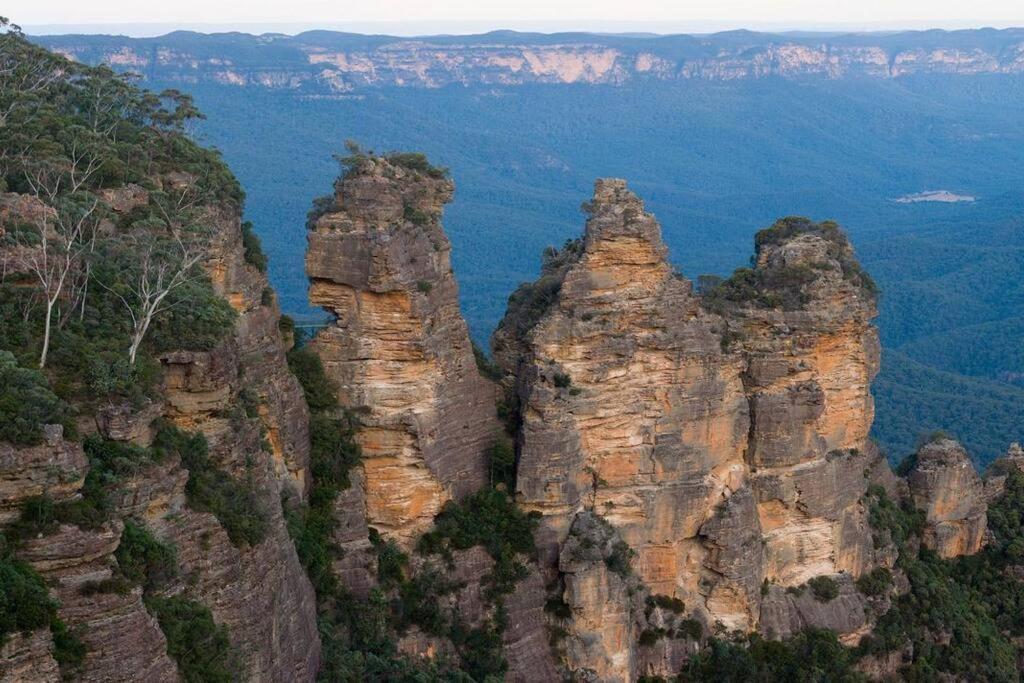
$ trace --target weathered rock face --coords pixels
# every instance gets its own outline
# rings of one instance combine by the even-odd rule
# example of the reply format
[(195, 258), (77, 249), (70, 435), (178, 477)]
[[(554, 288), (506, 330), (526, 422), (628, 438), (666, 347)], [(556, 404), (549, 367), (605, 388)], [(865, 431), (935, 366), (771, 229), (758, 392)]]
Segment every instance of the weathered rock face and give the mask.
[[(181, 578), (166, 590), (208, 606), (218, 624), (226, 625), (241, 673), (248, 681), (313, 680), (320, 660), (314, 594), (285, 528), (280, 502), (283, 491), (302, 497), (308, 484), (309, 418), (301, 388), (286, 367), (284, 343), (277, 328), (279, 315), (264, 275), (245, 261), (238, 212), (216, 205), (206, 215), (214, 236), (205, 265), (216, 289), (240, 314), (235, 328), (219, 347), (207, 352), (182, 351), (163, 354), (164, 382), (161, 400), (134, 406), (128, 403), (97, 406), (94, 428), (106, 438), (146, 446), (153, 440), (153, 421), (161, 417), (188, 431), (202, 432), (209, 443), (209, 459), (228, 474), (250, 483), (269, 523), (266, 538), (256, 546), (234, 546), (217, 517), (188, 508), (185, 492), (188, 473), (176, 459), (143, 467), (109, 493), (113, 515), (100, 530), (63, 526), (54, 533), (26, 541), (16, 553), (44, 576), (59, 604), (59, 617), (78, 633), (88, 650), (80, 679), (87, 681), (176, 680), (178, 671), (156, 619), (146, 611), (139, 587), (123, 595), (94, 586), (115, 576), (123, 518), (134, 518), (176, 549)], [(0, 443), (0, 523), (12, 520), (27, 497), (45, 495), (58, 502), (77, 497), (89, 466), (81, 445), (63, 440), (60, 428), (46, 427), (44, 443), (24, 449)], [(47, 680), (53, 670), (49, 634), (41, 632), (5, 645), (0, 671), (11, 680)], [(137, 187), (103, 193), (115, 212), (131, 210), (141, 199)], [(31, 664), (33, 674), (27, 678), (18, 673)]]
[(32, 681), (36, 683), (58, 683), (62, 680), (57, 663), (53, 656), (53, 641), (49, 629), (41, 629), (27, 633), (11, 634), (0, 649), (0, 683), (20, 683), (24, 681)]
[[(754, 630), (765, 620), (774, 633), (791, 632), (808, 625), (832, 625), (851, 633), (865, 624), (863, 605), (841, 620), (832, 612), (762, 605), (762, 586), (797, 586), (820, 574), (859, 574), (878, 563), (861, 500), (879, 457), (867, 438), (874, 411), (868, 386), (879, 365), (873, 296), (862, 285), (847, 241), (834, 227), (784, 223), (759, 235), (756, 268), (747, 274), (751, 291), (737, 297), (738, 286), (701, 297), (668, 265), (657, 222), (620, 180), (599, 180), (582, 242), (549, 255), (540, 281), (517, 292), (492, 344), (520, 409), (517, 497), (524, 507), (543, 513), (542, 562), (565, 583), (574, 608), (572, 633), (590, 623), (587, 654), (567, 647), (569, 667), (594, 669), (609, 680), (636, 674), (638, 660), (646, 673), (663, 673), (673, 655), (666, 645), (662, 664), (638, 654), (626, 634), (628, 593), (623, 584), (613, 588), (605, 575), (568, 573), (563, 557), (582, 515), (600, 515), (637, 554), (631, 563), (639, 581), (652, 593), (682, 598), (691, 614), (706, 625), (719, 621), (729, 629)], [(618, 609), (623, 623), (607, 624)], [(602, 599), (576, 599), (601, 593)]]
[(585, 511), (576, 516), (559, 558), (559, 569), (563, 578), (564, 588), (562, 599), (571, 613), (571, 626), (564, 645), (566, 666), (573, 672), (591, 671), (594, 680), (609, 681), (633, 680), (636, 676), (637, 664), (634, 644), (638, 634), (638, 626), (634, 611), (638, 607), (634, 598), (638, 581), (628, 573), (628, 567), (608, 562), (616, 551), (617, 535), (612, 527), (598, 516)]
[(731, 80), (773, 77), (892, 78), (916, 74), (1017, 74), (1024, 70), (1024, 36), (1018, 28), (993, 34), (991, 30), (932, 36), (925, 47), (920, 45), (920, 36), (845, 35), (840, 38), (732, 32), (720, 35), (676, 36), (671, 39), (610, 37), (593, 34), (563, 35), (557, 43), (514, 34), (448, 37), (443, 40), (352, 36), (322, 32), (290, 36), (233, 36), (231, 40), (197, 46), (196, 39), (176, 39), (174, 35), (152, 38), (108, 38), (92, 45), (78, 36), (47, 36), (42, 42), (71, 58), (127, 69), (164, 82), (207, 82), (241, 88), (337, 91), (344, 92), (374, 87), (512, 86), (531, 83), (617, 85), (648, 80)]
[(797, 585), (816, 575), (846, 572), (857, 575), (872, 565), (872, 545), (860, 499), (867, 488), (864, 472), (878, 457), (867, 436), (873, 419), (873, 401), (868, 387), (880, 363), (878, 337), (870, 321), (876, 313), (873, 297), (865, 291), (848, 242), (833, 224), (814, 225), (801, 219), (785, 219), (759, 234), (755, 273), (759, 302), (730, 301), (724, 304), (730, 330), (747, 359), (743, 387), (750, 403), (751, 421), (750, 441), (746, 456), (765, 540), (765, 579), (785, 586)]
[(420, 170), (379, 156), (360, 160), (337, 184), (333, 209), (319, 218), (309, 234), (306, 268), (311, 281), (310, 300), (336, 317), (309, 345), (322, 359), (327, 374), (337, 383), (341, 405), (356, 412), (362, 425), (357, 435), (363, 454), (365, 506), (368, 523), (403, 543), (409, 543), (429, 526), (445, 501), (477, 490), (486, 483), (485, 451), (493, 441), (496, 424), (493, 387), (478, 374), (466, 326), (458, 310), (457, 288), (450, 265), (450, 245), (439, 223), (442, 207), (451, 197), (453, 184), (435, 169)]
[(172, 680), (177, 677), (177, 666), (167, 653), (166, 639), (155, 618), (147, 612), (142, 602), (142, 589), (136, 588), (125, 594), (88, 590), (88, 585), (112, 578), (117, 567), (113, 555), (120, 540), (121, 523), (115, 522), (95, 531), (65, 525), (53, 534), (29, 541), (20, 553), (47, 580), (53, 595), (60, 603), (60, 615), (68, 624), (78, 627), (87, 650), (82, 680), (93, 681)]
[(75, 496), (82, 485), (88, 466), (88, 462), (80, 444), (64, 440), (61, 425), (45, 425), (44, 430), (44, 442), (33, 447), (16, 447), (0, 441), (0, 525), (10, 522), (18, 517), (23, 502), (29, 498), (46, 494), (56, 501), (66, 500)]
[[(158, 504), (149, 508), (146, 520), (157, 534), (176, 544), (182, 571), (193, 578), (185, 593), (210, 608), (216, 621), (226, 625), (247, 677), (253, 680), (310, 680), (315, 677), (319, 659), (319, 640), (316, 629), (315, 596), (285, 528), (280, 502), (283, 490), (303, 497), (308, 486), (309, 414), (300, 386), (287, 369), (284, 344), (277, 328), (279, 311), (263, 294), (269, 287), (265, 276), (245, 261), (239, 218), (235, 212), (214, 210), (209, 214), (217, 237), (205, 266), (216, 289), (239, 313), (234, 334), (213, 352), (176, 352), (162, 357), (165, 381), (166, 417), (182, 429), (201, 432), (208, 440), (210, 459), (237, 479), (250, 481), (268, 518), (268, 536), (255, 547), (235, 547), (216, 518), (181, 506), (185, 478), (159, 474), (163, 487), (156, 487), (146, 496)], [(161, 502), (165, 502), (178, 514), (163, 513)]]
[[(658, 224), (620, 181), (598, 181), (584, 240), (573, 263), (564, 269), (556, 301), (520, 339), (513, 336), (525, 327), (511, 313), (495, 336), (496, 355), (516, 377), (522, 415), (517, 493), (524, 506), (545, 514), (545, 541), (549, 557), (565, 538), (576, 514), (584, 509), (595, 510), (615, 526), (638, 555), (635, 564), (640, 577), (656, 592), (689, 597), (701, 593), (697, 583), (713, 572), (722, 555), (712, 556), (699, 538), (712, 509), (746, 484), (743, 458), (749, 423), (741, 379), (742, 357), (721, 350), (722, 320), (702, 308), (689, 283), (675, 275), (667, 262)], [(721, 614), (738, 626), (756, 623), (756, 606), (746, 603), (746, 582), (740, 577), (719, 576), (722, 587), (719, 600)], [(758, 523), (751, 505), (736, 513), (748, 516), (741, 525), (756, 529)], [(522, 346), (527, 350), (518, 356), (507, 351)], [(738, 577), (744, 586), (731, 586)]]
[(917, 452), (914, 465), (907, 477), (913, 504), (925, 512), (927, 523), (923, 539), (925, 544), (942, 557), (950, 557), (975, 554), (983, 546), (987, 523), (985, 485), (976, 472), (968, 455), (960, 444), (949, 438), (923, 445)]

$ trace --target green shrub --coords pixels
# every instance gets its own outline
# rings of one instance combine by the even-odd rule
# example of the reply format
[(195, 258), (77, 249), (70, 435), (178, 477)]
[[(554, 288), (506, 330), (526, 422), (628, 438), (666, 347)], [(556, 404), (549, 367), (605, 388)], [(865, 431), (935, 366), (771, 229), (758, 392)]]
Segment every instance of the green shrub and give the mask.
[(313, 414), (310, 423), (310, 437), (311, 445), (310, 466), (314, 485), (311, 494), (311, 505), (317, 506), (320, 495), (330, 495), (332, 499), (340, 491), (350, 487), (349, 470), (360, 461), (360, 450), (354, 438), (354, 431), (349, 420), (332, 418), (321, 414)]
[(405, 574), (408, 563), (408, 557), (397, 545), (394, 540), (382, 538), (375, 529), (371, 528), (369, 538), (377, 553), (377, 577), (382, 586), (393, 586), (400, 585), (405, 579)]
[(239, 678), (226, 628), (216, 624), (209, 609), (198, 603), (180, 596), (166, 597), (146, 596), (145, 601), (146, 607), (157, 619), (167, 641), (167, 653), (177, 662), (180, 678), (189, 683), (229, 683)]
[(242, 237), (244, 252), (244, 260), (259, 271), (263, 273), (267, 272), (268, 259), (263, 251), (261, 241), (254, 231), (253, 225), (250, 221), (246, 221), (241, 224)]
[(694, 619), (684, 619), (676, 624), (676, 633), (677, 637), (685, 637), (698, 642), (703, 636), (703, 627), (701, 623)]
[(746, 683), (750, 681), (827, 681), (831, 683), (853, 683), (867, 680), (865, 676), (854, 669), (852, 655), (838, 640), (834, 632), (822, 629), (810, 629), (784, 641), (766, 640), (753, 633), (744, 641), (736, 642), (712, 638), (707, 648), (691, 657), (680, 673), (679, 680), (683, 682), (712, 681), (727, 683)]
[(487, 357), (485, 353), (475, 342), (471, 342), (474, 357), (479, 374), (492, 381), (497, 382), (503, 378), (504, 374), (501, 368), (494, 361)]
[(665, 637), (666, 633), (664, 629), (660, 628), (655, 629), (647, 628), (640, 633), (638, 640), (638, 644), (643, 647), (649, 647), (655, 645), (661, 638)]
[(909, 539), (913, 536), (920, 536), (924, 529), (925, 517), (923, 512), (916, 509), (907, 501), (897, 503), (891, 500), (882, 486), (872, 485), (867, 489), (866, 498), (869, 515), (869, 523), (873, 530), (875, 548), (881, 547), (889, 540), (893, 541), (900, 551), (898, 563), (901, 565), (911, 559), (910, 553), (906, 546)]
[(516, 467), (514, 446), (512, 440), (504, 432), (500, 432), (495, 435), (495, 440), (488, 452), (488, 463), (490, 475), (490, 480), (493, 487), (499, 484), (504, 486), (506, 491), (514, 491)]
[(79, 589), (79, 593), (86, 596), (101, 594), (108, 594), (127, 595), (133, 587), (132, 583), (122, 576), (115, 575), (106, 579), (98, 580), (91, 580), (84, 583)]
[(0, 549), (3, 554), (0, 558), (0, 644), (4, 643), (9, 634), (38, 629), (48, 626), (56, 616), (56, 602), (50, 597), (43, 579), (27, 564), (16, 559), (4, 550)]
[(214, 465), (208, 457), (207, 442), (202, 434), (188, 435), (173, 427), (167, 426), (159, 431), (154, 441), (154, 448), (178, 454), (184, 467), (189, 470), (189, 479), (186, 485), (186, 494), (189, 507), (195, 510), (214, 514), (225, 530), (234, 545), (257, 545), (263, 541), (268, 531), (268, 522), (266, 514), (259, 503), (251, 484), (243, 484)]
[(827, 603), (839, 596), (839, 590), (835, 580), (828, 576), (818, 576), (812, 578), (807, 582), (816, 600)]
[(226, 300), (217, 295), (207, 281), (195, 281), (174, 291), (167, 298), (169, 309), (155, 320), (150, 329), (147, 343), (155, 353), (183, 350), (198, 351), (208, 351), (217, 347), (234, 329), (237, 313)]
[(86, 653), (85, 647), (76, 635), (72, 633), (57, 615), (57, 603), (50, 595), (42, 577), (26, 563), (15, 558), (11, 553), (5, 536), (0, 533), (0, 646), (4, 645), (11, 634), (36, 630), (49, 626), (54, 644), (53, 654), (65, 679), (72, 677), (80, 670)]
[(177, 575), (177, 555), (173, 547), (155, 538), (146, 527), (131, 520), (125, 520), (120, 542), (115, 553), (120, 571), (127, 580), (150, 591), (160, 588)]
[(623, 540), (618, 540), (613, 544), (611, 552), (605, 559), (605, 563), (609, 570), (624, 578), (629, 576), (632, 572), (632, 567), (631, 562), (636, 553)]
[(870, 596), (878, 596), (887, 593), (891, 588), (893, 584), (893, 578), (891, 570), (885, 567), (877, 567), (869, 573), (860, 577), (856, 582), (858, 590), (865, 595)]
[(547, 599), (544, 607), (544, 611), (559, 619), (568, 619), (572, 617), (572, 612), (570, 606), (566, 603), (560, 594), (559, 596)]
[(553, 377), (553, 383), (555, 387), (560, 388), (569, 388), (572, 382), (571, 378), (568, 374), (560, 372), (556, 372)]
[(655, 594), (649, 597), (651, 604), (659, 608), (669, 610), (675, 614), (681, 614), (685, 609), (685, 605), (683, 601), (676, 597), (660, 594)]
[(385, 155), (386, 160), (395, 165), (401, 166), (407, 169), (424, 173), (430, 177), (440, 179), (448, 176), (448, 169), (431, 165), (425, 154), (417, 152), (396, 152)]
[(63, 621), (55, 617), (50, 624), (51, 636), (54, 644), (53, 656), (57, 663), (63, 680), (74, 680), (83, 668), (87, 649), (76, 633), (69, 629)]
[[(418, 226), (425, 226), (429, 224), (432, 219), (431, 215), (421, 210), (410, 204), (405, 204), (403, 207), (403, 215), (404, 219)], [(429, 286), (430, 283), (424, 283)]]
[(459, 652), (462, 670), (474, 681), (502, 681), (508, 668), (507, 662), (503, 655), (502, 644), (502, 632), (504, 628), (499, 615), (498, 619), (490, 620), (478, 628), (470, 629), (458, 621), (453, 626), (449, 635)]
[(0, 440), (19, 445), (32, 445), (42, 441), (44, 424), (64, 424), (67, 435), (73, 437), (70, 408), (51, 391), (45, 377), (39, 371), (18, 367), (14, 356), (8, 351), (0, 350)]
[(315, 228), (318, 221), (323, 216), (338, 210), (334, 193), (314, 198), (312, 205), (306, 216), (306, 229), (311, 231)]
[(335, 410), (338, 406), (335, 384), (327, 377), (322, 362), (318, 355), (307, 348), (296, 348), (287, 353), (288, 364), (291, 371), (299, 381), (311, 412)]
[(509, 552), (533, 555), (534, 551), (533, 532), (537, 523), (537, 515), (523, 513), (505, 493), (488, 487), (459, 502), (449, 500), (435, 519), (435, 529), (421, 537), (418, 547), (422, 552), (440, 552), (443, 547), (464, 550), (479, 545), (484, 546), (493, 558), (498, 559)]

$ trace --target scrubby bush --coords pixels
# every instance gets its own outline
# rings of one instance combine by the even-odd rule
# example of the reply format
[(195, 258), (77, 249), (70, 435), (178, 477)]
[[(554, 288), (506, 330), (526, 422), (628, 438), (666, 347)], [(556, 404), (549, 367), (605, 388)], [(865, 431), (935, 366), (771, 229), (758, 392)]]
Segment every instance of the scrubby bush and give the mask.
[(385, 158), (391, 163), (407, 169), (424, 173), (430, 177), (439, 179), (447, 177), (449, 172), (447, 168), (436, 167), (431, 164), (425, 154), (417, 152), (394, 152), (386, 155)]
[(503, 485), (506, 491), (512, 492), (515, 488), (515, 453), (512, 440), (504, 432), (500, 432), (495, 435), (495, 440), (488, 452), (488, 463), (490, 475), (491, 486)]
[(231, 542), (237, 546), (245, 544), (256, 545), (262, 542), (268, 530), (268, 519), (257, 498), (251, 484), (240, 482), (219, 468), (209, 459), (207, 443), (202, 434), (189, 435), (171, 426), (166, 426), (158, 432), (154, 442), (154, 449), (177, 453), (189, 474), (186, 490), (188, 505), (195, 510), (214, 514), (227, 533)]
[(0, 350), (0, 442), (4, 441), (18, 445), (31, 445), (41, 442), (43, 435), (43, 424), (63, 424), (70, 436), (72, 431), (69, 407), (52, 392), (46, 379), (40, 371), (19, 367), (11, 352)]
[(115, 554), (121, 574), (130, 582), (143, 586), (148, 591), (160, 588), (177, 575), (177, 555), (173, 547), (155, 538), (144, 525), (126, 519), (120, 542)]
[(304, 347), (291, 350), (287, 356), (289, 368), (299, 381), (310, 409), (315, 412), (333, 410), (338, 407), (335, 384), (326, 376), (322, 362), (319, 356), (309, 349)]
[(708, 647), (691, 658), (680, 673), (679, 680), (683, 682), (712, 681), (743, 683), (751, 681), (828, 681), (832, 683), (850, 683), (868, 680), (865, 676), (854, 669), (852, 655), (838, 640), (834, 632), (823, 629), (810, 629), (784, 641), (765, 640), (756, 634), (749, 635), (744, 641), (736, 642), (714, 638), (710, 641)]
[(261, 241), (257, 234), (255, 233), (253, 225), (250, 221), (244, 221), (241, 226), (244, 254), (244, 260), (259, 271), (264, 273), (267, 271), (268, 259), (263, 251)]
[(827, 603), (839, 596), (838, 586), (833, 578), (826, 576), (818, 576), (812, 578), (808, 581), (808, 585), (812, 592), (816, 600)]
[(893, 585), (893, 578), (891, 570), (885, 567), (877, 567), (869, 573), (857, 579), (856, 584), (859, 591), (865, 595), (870, 596), (878, 596), (887, 593)]
[(44, 581), (29, 565), (14, 558), (6, 549), (0, 548), (0, 628), (0, 646), (6, 641), (7, 635), (23, 631), (30, 631), (48, 626), (56, 616), (56, 602), (50, 597)]
[(632, 573), (632, 558), (636, 555), (635, 551), (631, 548), (623, 540), (617, 540), (613, 545), (610, 553), (605, 559), (605, 563), (609, 570), (624, 578), (628, 576)]
[(237, 662), (233, 661), (230, 643), (226, 628), (216, 624), (209, 609), (198, 603), (180, 596), (167, 597), (147, 596), (145, 602), (147, 609), (155, 615), (167, 641), (167, 653), (177, 662), (180, 678), (189, 683), (230, 683), (238, 678)]
[(79, 638), (57, 616), (57, 603), (50, 595), (42, 577), (26, 563), (15, 558), (11, 552), (5, 535), (0, 534), (0, 647), (12, 634), (32, 631), (48, 627), (54, 642), (53, 656), (57, 662), (64, 678), (69, 678), (75, 675), (81, 667), (86, 653), (85, 647)]

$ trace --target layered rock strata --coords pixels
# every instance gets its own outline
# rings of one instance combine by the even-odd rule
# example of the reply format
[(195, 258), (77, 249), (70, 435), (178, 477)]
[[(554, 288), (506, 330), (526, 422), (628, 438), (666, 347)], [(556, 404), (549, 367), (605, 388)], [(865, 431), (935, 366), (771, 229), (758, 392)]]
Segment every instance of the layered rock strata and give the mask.
[[(959, 443), (950, 439), (943, 439), (923, 445), (915, 455), (914, 465), (906, 477), (914, 506), (924, 511), (927, 519), (922, 541), (942, 558), (974, 554), (980, 550), (984, 542), (987, 525), (987, 507), (985, 485), (977, 473), (967, 453)], [(1012, 453), (1003, 462), (1013, 462)]]
[[(759, 235), (756, 265), (702, 298), (667, 262), (659, 225), (621, 180), (598, 180), (583, 240), (548, 255), (541, 280), (516, 292), (492, 343), (520, 417), (517, 496), (523, 507), (543, 513), (542, 558), (550, 577), (560, 577), (563, 600), (574, 606), (572, 629), (609, 619), (606, 600), (578, 601), (577, 581), (562, 561), (580, 515), (598, 515), (636, 552), (630, 563), (640, 582), (652, 594), (678, 597), (706, 627), (718, 622), (730, 629), (755, 630), (765, 618), (776, 632), (792, 632), (815, 621), (797, 608), (762, 606), (762, 596), (823, 574), (859, 575), (877, 564), (862, 499), (879, 456), (867, 439), (874, 409), (868, 387), (879, 363), (873, 298), (859, 279), (849, 246), (834, 226), (784, 222)], [(622, 625), (574, 635), (607, 653), (598, 659), (617, 662), (600, 679), (636, 676), (634, 645), (626, 643), (628, 592), (620, 585), (611, 598), (623, 611)], [(823, 614), (821, 621), (851, 632), (864, 626), (863, 608), (844, 621)]]
[(457, 286), (451, 270), (449, 242), (439, 223), (443, 205), (452, 198), (453, 185), (441, 171), (397, 157), (359, 157), (337, 184), (332, 207), (317, 219), (309, 232), (306, 265), (311, 282), (310, 301), (332, 313), (333, 320), (309, 345), (322, 359), (327, 375), (337, 384), (340, 404), (356, 414), (361, 426), (356, 436), (363, 453), (363, 495), (368, 523), (406, 546), (428, 528), (444, 502), (480, 489), (487, 481), (485, 454), (495, 435), (494, 390), (478, 373), (466, 325), (459, 312)]
[[(209, 456), (214, 465), (252, 488), (268, 523), (266, 537), (255, 546), (234, 545), (216, 516), (189, 508), (184, 490), (190, 475), (175, 458), (142, 467), (110, 492), (111, 519), (96, 530), (62, 524), (56, 531), (25, 541), (16, 552), (45, 578), (59, 604), (58, 615), (83, 641), (88, 651), (79, 678), (85, 681), (174, 680), (179, 673), (156, 619), (145, 608), (140, 587), (123, 594), (95, 588), (119, 575), (115, 555), (125, 518), (132, 518), (175, 548), (180, 578), (165, 591), (183, 595), (211, 609), (215, 623), (226, 626), (239, 675), (252, 681), (313, 680), (320, 662), (314, 595), (286, 530), (280, 504), (282, 492), (304, 497), (308, 484), (309, 418), (301, 388), (287, 369), (283, 339), (277, 329), (279, 314), (264, 274), (245, 261), (239, 215), (232, 207), (213, 205), (203, 217), (213, 235), (204, 265), (216, 291), (239, 313), (234, 331), (212, 351), (181, 351), (162, 354), (163, 382), (160, 400), (139, 405), (115, 404), (97, 406), (94, 426), (83, 421), (82, 432), (97, 431), (105, 438), (148, 446), (155, 433), (153, 422), (160, 417), (187, 431), (203, 433), (209, 445)], [(26, 498), (45, 495), (58, 503), (76, 498), (90, 466), (80, 444), (65, 441), (59, 427), (47, 426), (42, 444), (19, 449), (0, 443), (0, 521), (12, 521)], [(54, 668), (49, 634), (41, 632), (6, 644), (0, 668), (6, 680), (30, 680), (17, 672), (31, 669), (43, 681)], [(111, 191), (105, 193), (113, 212), (130, 211), (136, 204)], [(177, 175), (162, 182), (181, 182)]]

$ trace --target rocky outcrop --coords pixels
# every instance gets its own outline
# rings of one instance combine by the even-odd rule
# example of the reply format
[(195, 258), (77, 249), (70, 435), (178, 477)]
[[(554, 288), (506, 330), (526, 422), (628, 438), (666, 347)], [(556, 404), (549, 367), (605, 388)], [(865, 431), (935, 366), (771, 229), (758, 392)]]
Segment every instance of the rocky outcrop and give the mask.
[[(626, 585), (614, 585), (605, 572), (569, 572), (564, 558), (582, 518), (602, 518), (634, 553), (635, 578), (651, 593), (679, 598), (699, 623), (743, 630), (766, 628), (781, 635), (815, 623), (853, 633), (865, 625), (864, 608), (843, 613), (775, 605), (770, 596), (820, 575), (857, 576), (891, 557), (875, 554), (862, 499), (881, 458), (867, 438), (874, 410), (868, 386), (879, 364), (873, 295), (838, 227), (791, 219), (759, 234), (756, 265), (702, 296), (668, 265), (658, 224), (621, 180), (598, 180), (583, 240), (548, 254), (540, 281), (517, 290), (493, 340), (494, 355), (504, 368), (512, 403), (519, 406), (517, 498), (525, 508), (542, 512), (541, 555), (549, 574), (560, 578), (575, 601), (572, 630), (590, 623), (586, 653), (566, 648), (571, 668), (587, 660), (603, 680), (636, 675), (637, 659)], [(645, 672), (662, 672), (645, 660)]]
[(65, 440), (62, 427), (58, 425), (47, 425), (43, 427), (44, 440), (40, 445), (19, 447), (0, 441), (0, 525), (13, 521), (19, 516), (21, 507), (25, 500), (45, 494), (57, 502), (74, 498), (82, 485), (89, 464), (80, 444)]
[(53, 640), (49, 629), (42, 629), (26, 633), (10, 634), (0, 648), (0, 683), (20, 683), (24, 681), (32, 681), (36, 683), (58, 683), (62, 680), (58, 665), (53, 656)]
[(155, 618), (146, 611), (142, 601), (142, 589), (137, 587), (125, 592), (96, 589), (102, 582), (113, 579), (118, 568), (113, 555), (120, 541), (121, 523), (113, 522), (97, 530), (86, 530), (64, 524), (56, 533), (28, 541), (19, 554), (45, 578), (60, 606), (59, 615), (78, 632), (87, 649), (81, 680), (96, 681), (173, 680), (178, 676), (177, 666), (167, 653), (166, 639)]
[(910, 492), (914, 505), (925, 512), (926, 520), (923, 542), (941, 557), (952, 557), (974, 554), (980, 550), (984, 542), (987, 525), (985, 484), (977, 473), (967, 453), (959, 443), (950, 439), (942, 439), (923, 445), (916, 453), (913, 466), (907, 476)]
[(868, 485), (864, 473), (879, 457), (868, 437), (873, 417), (873, 402), (869, 388), (879, 364), (879, 338), (870, 320), (877, 314), (869, 286), (853, 260), (852, 249), (834, 223), (815, 225), (804, 219), (785, 219), (758, 234), (755, 268), (740, 273), (708, 294), (708, 303), (727, 315), (730, 335), (747, 359), (743, 380), (751, 415), (750, 441), (746, 454), (765, 542), (765, 579), (784, 586), (798, 585), (817, 575), (844, 572), (858, 575), (873, 565), (871, 540), (861, 499)]
[[(264, 274), (245, 260), (238, 210), (220, 204), (209, 207), (204, 217), (212, 236), (205, 266), (215, 289), (238, 313), (235, 329), (211, 351), (179, 351), (162, 354), (163, 380), (160, 400), (95, 405), (94, 425), (80, 419), (84, 431), (98, 431), (104, 438), (146, 446), (152, 442), (157, 418), (206, 437), (213, 465), (250, 486), (267, 521), (266, 538), (254, 546), (233, 544), (217, 516), (188, 507), (185, 488), (190, 476), (175, 457), (141, 466), (107, 492), (111, 515), (98, 529), (63, 525), (57, 530), (26, 541), (16, 552), (45, 578), (59, 604), (58, 615), (80, 637), (88, 652), (79, 678), (86, 681), (175, 680), (179, 673), (158, 623), (142, 603), (142, 588), (117, 589), (119, 570), (114, 554), (121, 539), (122, 519), (136, 519), (175, 549), (180, 571), (177, 583), (165, 589), (209, 607), (216, 623), (227, 627), (239, 671), (247, 680), (313, 680), (320, 664), (314, 594), (285, 528), (280, 501), (285, 490), (302, 498), (308, 486), (309, 416), (300, 386), (287, 368), (284, 343), (277, 328), (279, 314)], [(45, 495), (57, 504), (77, 498), (90, 465), (80, 444), (64, 440), (60, 427), (46, 426), (41, 445), (17, 448), (0, 443), (0, 522), (12, 521), (28, 497)], [(18, 671), (19, 662), (50, 647), (41, 636), (5, 645), (11, 659), (2, 662), (3, 671)], [(147, 198), (144, 190), (131, 186), (101, 193), (115, 213), (129, 211)], [(37, 661), (40, 679), (46, 679), (50, 658)], [(190, 182), (187, 174), (178, 174), (164, 182)], [(4, 206), (21, 206), (6, 196)]]
[(337, 384), (340, 404), (356, 414), (361, 425), (356, 437), (362, 449), (366, 517), (371, 525), (406, 545), (427, 529), (445, 501), (475, 491), (486, 483), (485, 451), (493, 441), (497, 426), (494, 414), (494, 390), (478, 373), (466, 326), (458, 310), (457, 289), (450, 262), (450, 245), (440, 225), (441, 208), (451, 198), (453, 186), (444, 173), (432, 168), (419, 156), (359, 157), (338, 183), (332, 207), (311, 226), (306, 260), (311, 302), (328, 310), (334, 319), (309, 345), (321, 358), (328, 376)]
[(524, 507), (544, 513), (543, 541), (549, 558), (567, 540), (569, 525), (586, 509), (602, 515), (637, 554), (634, 564), (639, 579), (653, 593), (680, 597), (703, 623), (720, 622), (729, 629), (754, 630), (762, 618), (762, 585), (798, 586), (819, 574), (859, 574), (877, 564), (861, 500), (879, 456), (866, 438), (873, 414), (868, 384), (878, 369), (878, 338), (870, 324), (874, 302), (862, 285), (848, 244), (835, 226), (786, 221), (759, 234), (757, 265), (703, 298), (669, 266), (657, 224), (621, 180), (598, 180), (583, 242), (549, 255), (541, 281), (516, 293), (494, 340), (495, 353), (507, 372), (521, 407), (517, 496)]
[[(749, 424), (741, 377), (742, 357), (721, 348), (722, 319), (703, 310), (689, 283), (672, 273), (657, 223), (620, 181), (598, 181), (583, 244), (569, 247), (558, 257), (570, 261), (556, 277), (557, 301), (538, 315), (539, 292), (522, 292), (494, 337), (495, 354), (517, 380), (515, 390), (522, 405), (517, 494), (524, 507), (544, 513), (543, 553), (552, 558), (580, 510), (593, 510), (609, 521), (636, 552), (637, 573), (654, 592), (698, 596), (705, 563), (716, 563), (698, 537), (713, 508), (746, 484), (743, 457)], [(722, 615), (739, 625), (756, 622), (756, 607), (744, 603), (745, 589), (738, 588)], [(745, 527), (757, 528), (753, 506), (746, 506)]]
[(284, 490), (303, 496), (308, 486), (309, 413), (298, 382), (288, 371), (283, 340), (277, 328), (279, 315), (264, 274), (245, 261), (238, 213), (225, 209), (213, 208), (208, 215), (216, 234), (205, 265), (216, 290), (239, 314), (234, 333), (220, 347), (208, 352), (179, 352), (163, 355), (165, 416), (181, 429), (200, 432), (208, 439), (210, 459), (228, 473), (251, 486), (268, 521), (266, 538), (255, 546), (235, 546), (216, 517), (174, 504), (183, 497), (184, 478), (160, 476), (166, 487), (153, 489), (152, 500), (166, 500), (177, 514), (162, 512), (162, 504), (151, 507), (146, 521), (177, 548), (182, 571), (192, 578), (185, 594), (210, 608), (216, 621), (226, 625), (247, 677), (253, 680), (310, 680), (315, 677), (319, 659), (319, 640), (316, 629), (315, 596), (285, 528), (280, 502)]

